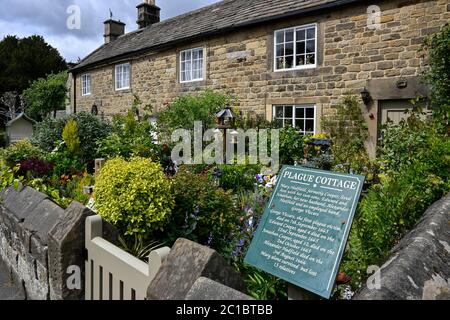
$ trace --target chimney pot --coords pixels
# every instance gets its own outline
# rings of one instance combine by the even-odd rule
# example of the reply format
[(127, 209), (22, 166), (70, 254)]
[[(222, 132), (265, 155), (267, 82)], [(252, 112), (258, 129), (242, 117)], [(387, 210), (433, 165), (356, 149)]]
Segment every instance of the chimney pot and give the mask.
[(138, 12), (138, 17), (137, 22), (139, 29), (142, 29), (147, 27), (153, 24), (160, 22), (160, 11), (161, 9), (155, 4), (155, 0), (144, 0), (144, 2), (137, 6)]
[(104, 36), (105, 40), (105, 44), (107, 44), (111, 42), (116, 40), (119, 36), (121, 36), (125, 34), (125, 28), (126, 24), (120, 21), (112, 20), (114, 19), (109, 19), (104, 22), (105, 30)]

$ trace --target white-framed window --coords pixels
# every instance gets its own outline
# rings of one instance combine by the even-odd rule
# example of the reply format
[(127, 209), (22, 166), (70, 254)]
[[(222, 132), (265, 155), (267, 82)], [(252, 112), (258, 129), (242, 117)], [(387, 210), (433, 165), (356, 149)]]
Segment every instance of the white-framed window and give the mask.
[(273, 107), (273, 120), (279, 127), (283, 127), (289, 125), (293, 127), (305, 135), (314, 134), (316, 133), (316, 105), (277, 105)]
[(82, 92), (82, 96), (86, 96), (91, 94), (91, 75), (89, 74), (85, 74), (81, 76)]
[(116, 65), (115, 68), (115, 89), (118, 90), (125, 90), (130, 88), (130, 65), (131, 64), (127, 63), (126, 64)]
[(183, 83), (203, 80), (204, 68), (204, 48), (196, 48), (194, 49), (185, 50), (180, 52), (180, 82)]
[(274, 38), (274, 71), (282, 71), (300, 69), (315, 68), (317, 65), (317, 23), (308, 25), (284, 29), (275, 31)]

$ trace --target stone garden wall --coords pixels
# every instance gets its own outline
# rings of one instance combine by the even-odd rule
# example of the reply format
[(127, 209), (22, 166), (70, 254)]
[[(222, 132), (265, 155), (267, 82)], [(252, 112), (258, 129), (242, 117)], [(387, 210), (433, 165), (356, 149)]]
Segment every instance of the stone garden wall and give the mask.
[(361, 300), (391, 300), (395, 299), (434, 300), (450, 300), (450, 194), (431, 206), (426, 212), (416, 228), (407, 235), (401, 241), (393, 250), (391, 256), (381, 268), (380, 272), (381, 284), (381, 290), (365, 288), (354, 298)]
[[(75, 201), (65, 210), (54, 203), (45, 195), (31, 188), (20, 186), (17, 190), (12, 187), (6, 189), (0, 193), (0, 259), (4, 261), (18, 283), (22, 284), (26, 293), (26, 298), (33, 300), (51, 300), (84, 299), (84, 224), (86, 217), (94, 213)], [(79, 277), (81, 288), (69, 290), (66, 284), (69, 277), (78, 271)], [(106, 237), (114, 239), (114, 233), (111, 228), (107, 228)], [(80, 268), (74, 271), (70, 266), (77, 266)]]

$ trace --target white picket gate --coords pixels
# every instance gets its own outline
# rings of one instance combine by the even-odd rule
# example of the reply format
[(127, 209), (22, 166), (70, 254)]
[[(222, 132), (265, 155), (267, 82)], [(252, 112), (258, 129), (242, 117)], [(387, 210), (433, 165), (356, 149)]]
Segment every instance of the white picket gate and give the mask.
[(87, 259), (85, 263), (85, 300), (145, 300), (148, 286), (155, 276), (163, 261), (170, 251), (170, 248), (166, 247), (151, 252), (149, 256), (149, 263), (147, 264), (119, 248), (102, 238), (102, 220), (100, 216), (91, 216), (86, 219), (86, 225), (85, 229), (86, 233), (85, 245), (87, 250)]

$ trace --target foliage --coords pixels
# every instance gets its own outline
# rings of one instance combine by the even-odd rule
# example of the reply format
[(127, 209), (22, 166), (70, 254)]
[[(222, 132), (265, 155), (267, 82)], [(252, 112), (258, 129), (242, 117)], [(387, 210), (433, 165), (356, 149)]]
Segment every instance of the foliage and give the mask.
[(76, 155), (80, 154), (81, 149), (80, 151), (81, 146), (80, 139), (78, 133), (78, 128), (77, 123), (74, 119), (70, 119), (65, 126), (62, 133), (62, 137), (67, 147), (68, 151), (72, 154)]
[(0, 191), (1, 191), (8, 187), (13, 185), (16, 189), (17, 187), (18, 189), (19, 183), (22, 179), (23, 178), (17, 176), (19, 168), (20, 167), (16, 166), (12, 168), (8, 166), (6, 162), (0, 159)]
[(283, 300), (287, 299), (287, 283), (279, 278), (246, 264), (240, 264), (242, 265), (235, 264), (236, 269), (242, 276), (246, 285), (248, 294), (257, 300)]
[(30, 142), (23, 140), (25, 141), (19, 141), (7, 147), (4, 152), (3, 157), (7, 162), (8, 164), (13, 165), (17, 164), (24, 160), (27, 160), (31, 158), (35, 158), (39, 159), (43, 157), (42, 151), (38, 147), (33, 146)]
[(73, 154), (69, 151), (64, 141), (59, 141), (57, 146), (52, 152), (45, 155), (45, 159), (46, 161), (54, 164), (53, 173), (59, 177), (66, 174), (71, 175), (77, 174), (86, 170), (86, 165), (84, 161), (80, 157)]
[[(381, 161), (385, 160), (387, 164), (385, 174), (381, 176), (381, 183), (371, 187), (361, 202), (355, 218), (354, 224), (345, 258), (341, 269), (351, 276), (355, 285), (361, 282), (368, 266), (381, 263), (387, 256), (392, 247), (414, 226), (428, 207), (434, 202), (450, 191), (450, 140), (426, 120), (421, 120), (413, 115), (407, 121), (403, 121), (398, 125), (389, 125), (385, 135), (384, 152)], [(409, 154), (408, 145), (414, 150)]]
[(48, 175), (52, 172), (53, 166), (54, 165), (43, 160), (34, 157), (24, 160), (20, 161), (20, 168), (19, 172), (25, 176), (30, 176), (34, 178), (38, 178), (43, 177)]
[(301, 133), (291, 126), (286, 126), (280, 130), (279, 150), (280, 158), (280, 163), (286, 165), (293, 165), (297, 162), (300, 162), (304, 157), (304, 137), (302, 133)]
[(76, 114), (65, 117), (61, 119), (46, 119), (37, 125), (33, 136), (30, 142), (47, 152), (52, 152), (58, 145), (58, 141), (63, 141), (63, 131), (67, 123), (71, 120), (76, 121), (80, 143), (81, 150), (83, 161), (87, 163), (94, 160), (98, 156), (97, 151), (97, 145), (98, 141), (103, 139), (111, 133), (111, 125), (87, 112), (81, 112)]
[(144, 236), (148, 236), (154, 231), (163, 229), (169, 221), (173, 204), (173, 197), (171, 191), (171, 184), (164, 175), (162, 169), (159, 164), (154, 163), (148, 159), (136, 157), (127, 161), (121, 158), (117, 158), (107, 161), (96, 181), (95, 191), (96, 207), (100, 215), (107, 221), (114, 224), (126, 235), (133, 235), (140, 234)]
[(322, 118), (322, 128), (331, 138), (333, 143), (332, 148), (334, 161), (339, 164), (349, 164), (351, 170), (358, 172), (362, 172), (362, 167), (368, 160), (368, 155), (365, 148), (365, 142), (368, 137), (368, 129), (359, 106), (356, 96), (347, 95), (340, 104), (336, 106), (337, 114), (332, 116), (326, 116)]
[(216, 120), (216, 114), (227, 105), (231, 105), (236, 100), (231, 96), (226, 94), (216, 93), (210, 90), (209, 90), (197, 96), (187, 95), (179, 97), (159, 114), (157, 126), (162, 138), (169, 141), (173, 131), (177, 129), (182, 129), (193, 130), (195, 121), (201, 121), (204, 128), (211, 128), (215, 126)]
[(67, 64), (56, 49), (46, 43), (42, 36), (32, 36), (20, 39), (15, 36), (6, 36), (0, 43), (0, 95), (7, 91), (11, 91), (15, 90), (20, 93), (29, 86), (29, 83), (37, 79), (52, 73), (58, 73), (67, 69)]
[(56, 203), (63, 208), (67, 208), (71, 202), (72, 200), (67, 198), (61, 194), (61, 192), (59, 188), (46, 183), (42, 178), (38, 178), (26, 182), (27, 185), (32, 188), (47, 195)]
[(434, 116), (450, 131), (450, 54), (450, 24), (446, 24), (439, 33), (436, 34), (427, 38), (423, 48), (428, 54), (428, 61), (429, 67), (425, 74), (425, 78), (432, 88), (431, 92), (432, 100), (432, 104), (434, 108)]
[(33, 82), (30, 87), (23, 92), (24, 97), (27, 103), (27, 107), (26, 111), (28, 115), (38, 121), (46, 118), (49, 113), (53, 111), (55, 114), (57, 110), (64, 110), (65, 106), (67, 90), (67, 79), (68, 75), (66, 71), (64, 71), (58, 74), (51, 74), (46, 77), (48, 78), (41, 78)]
[(235, 122), (236, 127), (244, 130), (253, 129), (268, 129), (273, 127), (273, 122), (267, 121), (264, 115), (254, 113), (253, 111), (248, 111), (244, 113), (237, 110), (232, 110), (236, 117)]
[(392, 123), (388, 123), (382, 131), (383, 138), (379, 149), (379, 156), (387, 171), (398, 172), (402, 167), (411, 165), (415, 161), (428, 161), (430, 156), (428, 146), (439, 134), (437, 127), (430, 120), (423, 120), (423, 116), (419, 110), (413, 110), (407, 120), (403, 121), (396, 125)]
[(169, 240), (173, 241), (180, 237), (184, 237), (191, 240), (214, 247), (216, 250), (221, 251), (222, 247), (228, 241), (228, 237), (232, 229), (236, 222), (237, 216), (230, 193), (225, 191), (217, 186), (209, 179), (207, 175), (191, 173), (187, 167), (182, 167), (173, 178), (173, 192), (175, 199), (175, 206), (172, 214), (172, 218), (168, 230)]
[(146, 157), (151, 158), (156, 161), (159, 151), (159, 147), (156, 145), (154, 137), (155, 133), (155, 129), (153, 125), (146, 116), (140, 121), (136, 120), (134, 113), (130, 111), (125, 115), (118, 115), (114, 116), (112, 128), (112, 133), (103, 139), (99, 141), (98, 154), (104, 158), (122, 157), (127, 159), (131, 157)]
[(262, 187), (253, 192), (243, 192), (239, 194), (237, 203), (241, 214), (238, 224), (236, 223), (232, 232), (232, 238), (227, 249), (226, 257), (231, 261), (238, 272), (241, 273), (247, 288), (248, 294), (259, 300), (274, 300), (285, 299), (287, 290), (286, 283), (278, 278), (244, 263), (244, 258), (256, 231), (264, 209), (265, 205), (270, 193), (266, 188)]
[(236, 164), (232, 165), (220, 165), (210, 172), (212, 176), (217, 175), (220, 187), (226, 190), (231, 190), (234, 192), (238, 192), (242, 190), (253, 190), (255, 185), (255, 175), (259, 174), (261, 170), (261, 165), (241, 165)]
[(147, 263), (149, 259), (148, 259), (151, 252), (160, 248), (164, 245), (156, 241), (152, 241), (148, 242), (140, 235), (135, 235), (133, 240), (128, 240), (120, 236), (118, 240), (121, 248), (135, 257)]
[(85, 205), (89, 202), (90, 195), (84, 193), (84, 187), (89, 186), (94, 186), (94, 177), (85, 171), (82, 174), (70, 176), (64, 176), (59, 180), (61, 190), (64, 197), (77, 201)]

